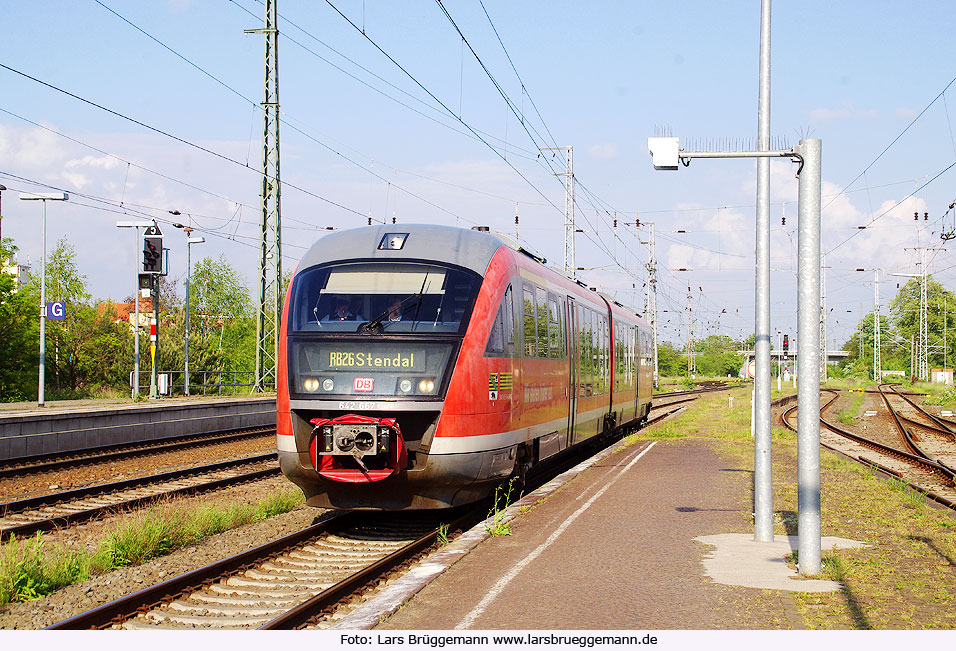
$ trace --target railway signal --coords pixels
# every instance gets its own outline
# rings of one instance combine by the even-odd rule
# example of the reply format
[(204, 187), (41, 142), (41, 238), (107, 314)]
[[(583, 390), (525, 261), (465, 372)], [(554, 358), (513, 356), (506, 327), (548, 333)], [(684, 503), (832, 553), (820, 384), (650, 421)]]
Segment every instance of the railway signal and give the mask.
[(149, 273), (161, 274), (163, 270), (162, 267), (162, 237), (144, 237), (143, 260), (143, 268), (144, 272)]

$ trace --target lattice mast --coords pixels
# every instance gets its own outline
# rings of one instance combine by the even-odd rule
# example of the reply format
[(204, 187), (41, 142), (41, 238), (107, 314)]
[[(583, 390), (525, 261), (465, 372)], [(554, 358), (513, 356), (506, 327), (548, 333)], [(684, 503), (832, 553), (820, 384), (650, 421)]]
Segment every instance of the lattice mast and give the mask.
[(576, 279), (576, 267), (574, 241), (575, 235), (574, 210), (573, 151), (573, 147), (560, 147), (556, 148), (540, 148), (539, 151), (564, 151), (566, 155), (566, 173), (556, 173), (555, 176), (564, 176), (566, 189), (565, 204), (565, 237), (564, 272), (569, 278)]
[(879, 273), (880, 269), (874, 270), (874, 379), (878, 384), (881, 380), (881, 344), (880, 321)]
[(262, 33), (265, 38), (264, 76), (262, 173), (261, 192), (259, 283), (257, 314), (256, 381), (254, 391), (259, 392), (275, 386), (278, 355), (278, 335), (280, 324), (280, 296), (282, 279), (281, 264), (281, 200), (279, 129), (279, 104), (277, 0), (265, 0), (265, 23), (263, 29), (246, 30), (246, 33)]
[(649, 261), (646, 265), (648, 275), (649, 295), (649, 306), (648, 311), (652, 329), (652, 336), (653, 358), (654, 362), (653, 371), (653, 379), (655, 388), (659, 384), (658, 357), (657, 308), (657, 266), (655, 246), (655, 226), (653, 222), (648, 223), (649, 231)]
[(926, 381), (929, 379), (928, 356), (927, 309), (927, 285), (926, 258), (926, 249), (921, 249), (920, 278), (920, 312), (918, 356), (918, 360), (917, 375), (920, 380)]

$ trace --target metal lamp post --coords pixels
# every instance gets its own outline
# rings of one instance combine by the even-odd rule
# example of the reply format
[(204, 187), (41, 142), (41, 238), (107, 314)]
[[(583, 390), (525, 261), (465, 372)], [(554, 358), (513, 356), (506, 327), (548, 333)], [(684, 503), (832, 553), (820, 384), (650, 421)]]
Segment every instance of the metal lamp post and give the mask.
[(198, 236), (194, 237), (190, 236), (193, 228), (176, 223), (172, 226), (182, 229), (187, 235), (187, 271), (185, 289), (185, 326), (184, 349), (184, 391), (186, 396), (190, 395), (189, 386), (189, 311), (190, 288), (191, 266), (191, 245), (205, 242), (204, 237)]
[(41, 260), (41, 286), (40, 309), (39, 358), (38, 397), (38, 407), (45, 407), (45, 325), (46, 321), (45, 266), (46, 238), (46, 202), (50, 200), (57, 201), (65, 201), (69, 198), (67, 193), (59, 192), (52, 193), (19, 193), (20, 200), (37, 200), (42, 201)]
[[(0, 194), (7, 189), (5, 185), (0, 184)], [(2, 227), (2, 210), (0, 210), (0, 227)], [(0, 242), (2, 242), (2, 233), (0, 233)]]
[(135, 316), (134, 339), (134, 378), (132, 384), (131, 397), (136, 398), (139, 393), (139, 363), (140, 359), (139, 338), (140, 325), (139, 306), (140, 302), (139, 273), (139, 249), (140, 243), (139, 228), (146, 228), (154, 225), (149, 221), (117, 221), (116, 226), (120, 228), (135, 228), (134, 254), (133, 258), (134, 264), (134, 279), (136, 280), (134, 294), (134, 312)]

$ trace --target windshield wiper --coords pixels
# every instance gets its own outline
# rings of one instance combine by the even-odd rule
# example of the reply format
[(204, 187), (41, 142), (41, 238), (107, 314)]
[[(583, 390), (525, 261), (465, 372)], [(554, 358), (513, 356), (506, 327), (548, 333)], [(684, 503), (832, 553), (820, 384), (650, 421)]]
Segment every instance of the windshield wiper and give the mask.
[[(385, 320), (392, 310), (390, 306), (381, 314), (373, 320), (363, 323), (359, 326), (357, 331), (363, 334), (380, 334), (384, 332), (385, 326)], [(400, 312), (405, 305), (414, 299), (418, 300), (414, 321), (417, 321), (418, 314), (423, 298), (428, 278), (428, 273), (426, 273), (422, 286), (418, 294), (408, 296), (399, 303)]]

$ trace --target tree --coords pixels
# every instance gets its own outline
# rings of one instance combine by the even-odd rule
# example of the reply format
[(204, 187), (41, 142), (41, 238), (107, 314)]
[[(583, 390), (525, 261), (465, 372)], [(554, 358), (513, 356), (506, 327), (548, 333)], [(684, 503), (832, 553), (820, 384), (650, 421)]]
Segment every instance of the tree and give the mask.
[(730, 337), (721, 335), (710, 335), (706, 339), (695, 342), (695, 350), (697, 354), (695, 358), (698, 374), (709, 376), (716, 376), (735, 375), (739, 370), (742, 359), (737, 352), (737, 344)]
[[(79, 350), (87, 336), (92, 315), (82, 308), (90, 308), (89, 302), (91, 297), (86, 288), (86, 276), (80, 273), (75, 261), (75, 249), (63, 238), (58, 241), (46, 265), (47, 301), (61, 301), (67, 304), (65, 319), (56, 321), (47, 321), (47, 341), (46, 352), (48, 373), (47, 382), (53, 382), (59, 390), (64, 385), (75, 391), (79, 385)], [(41, 279), (34, 275), (31, 281), (39, 284)]]
[[(37, 399), (38, 344), (39, 338), (39, 295), (38, 286), (17, 287), (16, 279), (6, 273), (0, 273), (0, 401), (19, 401)], [(12, 239), (4, 239), (0, 244), (0, 261), (7, 261), (17, 249)]]
[(686, 364), (683, 359), (683, 355), (675, 349), (673, 343), (669, 342), (664, 342), (659, 344), (658, 349), (658, 363), (659, 375), (672, 377), (682, 375), (686, 372)]
[[(251, 371), (255, 369), (256, 344), (256, 328), (252, 303), (248, 288), (241, 277), (221, 254), (218, 259), (205, 258), (196, 265), (190, 284), (190, 370)], [(194, 358), (198, 363), (194, 367)]]
[[(929, 360), (930, 367), (939, 366), (953, 358), (954, 347), (948, 336), (954, 325), (954, 320), (949, 313), (951, 306), (956, 306), (956, 295), (946, 289), (931, 276), (926, 276), (927, 302), (927, 339), (930, 347)], [(911, 356), (906, 342), (915, 341), (918, 347), (920, 336), (920, 279), (911, 279), (899, 291), (896, 296), (890, 303), (891, 322), (896, 335), (904, 344), (898, 357), (907, 370), (912, 362)], [(944, 351), (944, 338), (946, 346)]]

